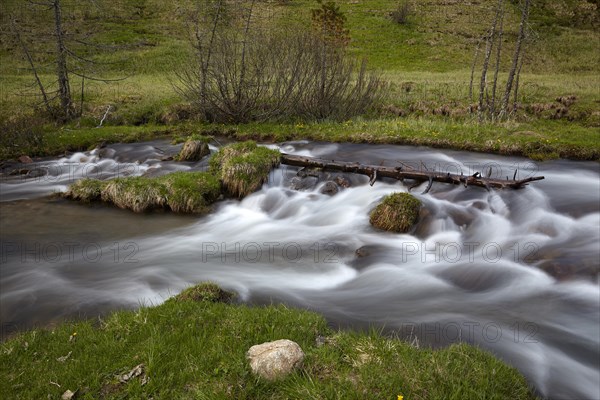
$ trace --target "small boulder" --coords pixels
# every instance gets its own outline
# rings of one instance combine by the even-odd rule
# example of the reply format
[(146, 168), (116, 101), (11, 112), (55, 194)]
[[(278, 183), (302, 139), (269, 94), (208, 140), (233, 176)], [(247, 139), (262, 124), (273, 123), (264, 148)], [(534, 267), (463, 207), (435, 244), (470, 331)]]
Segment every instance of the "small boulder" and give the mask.
[(297, 177), (292, 177), (290, 184), (290, 188), (293, 190), (302, 191), (306, 191), (314, 189), (318, 182), (318, 178), (310, 176), (303, 177), (305, 178)]
[(351, 185), (350, 181), (346, 178), (342, 176), (336, 176), (334, 180), (334, 181), (337, 185), (341, 187), (346, 188), (350, 187)]
[(210, 151), (208, 145), (205, 141), (197, 140), (187, 140), (184, 145), (178, 156), (178, 161), (198, 161), (202, 159), (206, 155), (210, 154)]
[(18, 158), (18, 160), (19, 162), (25, 164), (33, 163), (33, 161), (30, 157), (26, 155), (23, 155)]
[(332, 181), (328, 181), (321, 187), (320, 192), (321, 193), (327, 195), (332, 196), (338, 193), (339, 189), (337, 184), (336, 183)]
[(295, 369), (301, 366), (304, 359), (304, 353), (298, 344), (292, 341), (285, 339), (265, 343), (253, 346), (247, 351), (247, 358), (249, 361), (252, 372), (267, 380), (275, 380), (284, 377), (290, 373)]

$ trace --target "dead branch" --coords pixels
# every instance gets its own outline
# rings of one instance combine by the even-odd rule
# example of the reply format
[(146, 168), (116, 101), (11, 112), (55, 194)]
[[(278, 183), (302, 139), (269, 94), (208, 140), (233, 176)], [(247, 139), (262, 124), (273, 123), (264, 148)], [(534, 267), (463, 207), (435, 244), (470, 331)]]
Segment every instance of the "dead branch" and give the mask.
[(106, 111), (101, 119), (100, 123), (99, 124), (96, 128), (100, 128), (108, 115), (112, 107), (112, 105), (109, 105)]
[(404, 169), (400, 167), (380, 166), (361, 164), (357, 162), (351, 162), (331, 160), (302, 156), (292, 155), (283, 153), (280, 157), (280, 164), (313, 168), (320, 168), (338, 171), (361, 174), (369, 177), (372, 185), (378, 177), (385, 177), (399, 180), (408, 179), (412, 179), (419, 182), (413, 187), (419, 186), (422, 182), (428, 182), (428, 186), (424, 193), (427, 193), (431, 188), (433, 182), (440, 182), (458, 185), (482, 187), (488, 189), (492, 188), (497, 189), (519, 189), (524, 187), (530, 182), (537, 181), (545, 178), (542, 176), (531, 177), (515, 181), (516, 173), (512, 180), (506, 179), (506, 180), (484, 177), (478, 172), (471, 175), (455, 174), (431, 171), (423, 171)]
[(29, 63), (31, 70), (33, 73), (41, 94), (43, 98), (43, 103), (47, 111), (51, 115), (53, 115), (53, 111), (50, 105), (46, 91), (40, 79), (36, 68), (28, 48), (24, 42), (21, 37), (19, 28), (16, 25), (14, 18), (11, 18), (11, 26), (17, 39), (23, 50)]

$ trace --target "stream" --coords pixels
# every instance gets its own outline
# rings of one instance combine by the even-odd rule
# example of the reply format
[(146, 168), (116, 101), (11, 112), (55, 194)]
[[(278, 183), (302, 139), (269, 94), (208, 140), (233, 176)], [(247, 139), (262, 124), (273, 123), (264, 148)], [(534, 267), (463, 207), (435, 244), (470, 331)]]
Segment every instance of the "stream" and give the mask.
[(331, 159), (469, 174), (479, 171), (501, 177), (543, 175), (545, 179), (520, 190), (491, 191), (435, 183), (429, 193), (422, 195), (427, 183), (411, 190), (424, 204), (418, 225), (411, 234), (383, 233), (369, 225), (369, 213), (385, 194), (407, 190), (411, 183), (380, 179), (371, 187), (366, 176), (342, 175), (349, 185), (333, 196), (322, 193), (323, 182), (339, 175), (297, 178), (299, 168), (282, 166), (273, 170), (264, 188), (240, 201), (227, 200), (216, 203), (214, 213), (201, 217), (159, 212), (141, 215), (102, 204), (82, 205), (53, 195), (81, 177), (109, 178), (132, 175), (158, 175), (180, 170), (206, 170), (207, 161), (178, 163), (164, 158), (180, 148), (163, 140), (143, 143), (109, 145), (101, 149), (22, 165), (15, 176), (13, 166), (3, 168), (0, 177), (0, 317), (3, 337), (21, 329), (54, 324), (69, 318), (97, 317), (113, 310), (157, 304), (190, 285), (209, 279), (238, 293), (243, 301), (254, 304), (284, 303), (321, 312), (333, 326), (357, 329), (375, 327), (421, 346), (442, 346), (459, 340), (481, 346), (518, 368), (542, 396), (552, 398), (600, 399), (600, 172), (598, 163), (557, 160), (538, 163), (524, 158), (407, 146), (321, 143), (302, 141), (269, 146), (287, 153)]

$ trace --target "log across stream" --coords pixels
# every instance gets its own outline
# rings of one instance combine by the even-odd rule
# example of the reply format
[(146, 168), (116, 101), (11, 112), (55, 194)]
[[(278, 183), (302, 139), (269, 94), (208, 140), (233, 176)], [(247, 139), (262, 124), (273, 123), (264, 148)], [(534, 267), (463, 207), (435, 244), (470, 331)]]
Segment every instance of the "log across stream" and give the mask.
[(453, 174), (446, 172), (416, 170), (409, 165), (398, 162), (399, 166), (370, 165), (353, 162), (348, 162), (287, 154), (283, 153), (280, 158), (281, 164), (295, 166), (332, 170), (366, 175), (370, 177), (371, 187), (380, 176), (400, 180), (409, 179), (417, 181), (416, 186), (423, 182), (428, 181), (429, 183), (424, 193), (430, 192), (433, 182), (440, 182), (459, 185), (501, 189), (519, 189), (534, 181), (542, 180), (545, 176), (536, 176), (518, 180), (516, 178), (518, 170), (515, 170), (512, 180), (507, 175), (506, 180), (491, 177), (491, 168), (485, 178), (479, 171), (471, 175)]

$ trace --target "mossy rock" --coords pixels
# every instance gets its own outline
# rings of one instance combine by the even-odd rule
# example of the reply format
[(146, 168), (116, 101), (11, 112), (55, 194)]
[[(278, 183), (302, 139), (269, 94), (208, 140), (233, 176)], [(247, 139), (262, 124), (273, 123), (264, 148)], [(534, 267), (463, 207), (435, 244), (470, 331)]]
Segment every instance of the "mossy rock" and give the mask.
[(172, 211), (182, 213), (205, 213), (210, 209), (209, 206), (219, 197), (221, 186), (219, 180), (214, 175), (203, 172), (176, 172), (159, 178), (164, 184), (168, 191), (167, 198), (167, 205)]
[(422, 205), (420, 201), (412, 195), (408, 193), (394, 193), (385, 197), (383, 201), (370, 213), (370, 223), (375, 227), (387, 231), (399, 233), (407, 233), (416, 223), (419, 216), (419, 211)]
[(279, 164), (280, 154), (277, 150), (273, 150), (263, 147), (259, 147), (254, 141), (247, 141), (226, 146), (220, 149), (210, 160), (210, 171), (219, 176), (227, 192), (235, 197), (242, 198), (251, 193), (259, 189), (263, 183), (267, 181), (271, 169)]
[(231, 303), (237, 297), (235, 293), (223, 289), (215, 283), (209, 282), (204, 282), (188, 288), (172, 298), (173, 301), (181, 302), (186, 301), (202, 302), (221, 303)]
[(210, 151), (208, 145), (205, 141), (199, 140), (194, 140), (190, 139), (185, 142), (180, 152), (176, 158), (179, 161), (199, 161), (204, 157), (210, 154)]
[(64, 195), (67, 198), (87, 203), (94, 201), (99, 201), (101, 198), (101, 194), (108, 182), (95, 179), (82, 179), (76, 182), (70, 186), (68, 190)]

